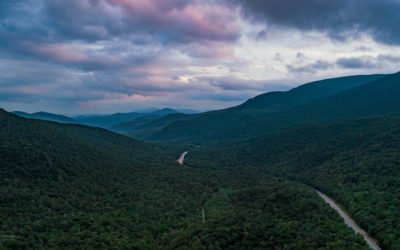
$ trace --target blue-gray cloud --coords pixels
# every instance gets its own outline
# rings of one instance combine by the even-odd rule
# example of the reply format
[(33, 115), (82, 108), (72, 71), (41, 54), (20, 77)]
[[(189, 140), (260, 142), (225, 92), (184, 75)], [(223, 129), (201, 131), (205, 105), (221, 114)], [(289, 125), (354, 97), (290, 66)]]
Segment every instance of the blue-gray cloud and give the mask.
[(378, 69), (383, 68), (389, 65), (400, 62), (400, 56), (389, 55), (385, 54), (380, 54), (380, 55), (373, 57), (375, 56), (369, 56), (349, 57), (345, 57), (337, 59), (336, 63), (339, 67), (349, 69)]
[[(298, 73), (305, 74), (303, 73), (312, 74), (319, 72), (317, 71), (322, 71), (330, 69), (334, 67), (334, 64), (324, 60), (318, 60), (315, 62), (300, 66), (294, 65), (287, 65), (287, 68), (290, 73)], [(301, 55), (300, 58), (303, 58)]]
[(400, 44), (400, 32), (398, 32), (398, 25), (400, 22), (400, 1), (396, 0), (322, 0), (266, 0), (235, 0), (234, 2), (239, 3), (243, 8), (245, 15), (249, 18), (256, 21), (264, 21), (269, 25), (274, 25), (308, 31), (316, 31), (323, 32), (335, 39), (345, 39), (362, 34), (370, 34), (376, 41), (388, 44)]
[[(11, 102), (53, 102), (60, 106), (72, 106), (87, 103), (99, 103), (103, 104), (116, 102), (137, 103), (141, 100), (157, 103), (157, 99), (173, 102), (175, 98), (170, 96), (188, 93), (193, 91), (205, 97), (215, 87), (196, 81), (186, 84), (179, 77), (193, 74), (189, 66), (213, 65), (233, 56), (232, 46), (240, 37), (240, 17), (234, 8), (223, 4), (222, 1), (177, 0), (17, 0), (15, 1), (0, 1), (0, 91), (0, 103)], [(223, 98), (210, 95), (210, 99), (222, 100)]]
[[(0, 52), (2, 56), (32, 58), (57, 62), (73, 65), (91, 70), (97, 68), (106, 68), (116, 63), (118, 67), (124, 66), (121, 60), (106, 60), (102, 57), (98, 56), (99, 52), (110, 55), (114, 52), (126, 55), (129, 60), (124, 63), (130, 64), (138, 60), (146, 60), (147, 55), (152, 57), (166, 46), (180, 46), (180, 44), (199, 44), (208, 43), (208, 47), (215, 47), (218, 42), (225, 43), (234, 43), (240, 36), (238, 21), (238, 17), (230, 7), (210, 1), (182, 0), (132, 0), (128, 1), (116, 0), (20, 0), (11, 2), (2, 2), (0, 16)], [(78, 48), (81, 44), (86, 45), (90, 44), (97, 45), (96, 52), (92, 49)], [(68, 55), (69, 51), (74, 51), (73, 55)], [(143, 51), (142, 55), (138, 52)]]
[[(268, 25), (323, 32), (336, 39), (343, 39), (348, 35), (371, 34), (377, 41), (394, 44), (399, 43), (394, 24), (398, 23), (398, 2), (386, 0), (379, 1), (365, 0), (365, 7), (360, 0), (350, 1), (339, 0), (335, 1), (300, 0), (295, 2), (287, 0), (250, 1), (204, 0), (5, 0), (0, 1), (0, 104), (14, 105), (24, 103), (51, 107), (96, 109), (100, 107), (111, 107), (129, 109), (129, 105), (144, 103), (151, 106), (165, 106), (172, 102), (186, 107), (192, 105), (207, 105), (226, 106), (266, 91), (287, 89), (282, 82), (251, 80), (254, 69), (246, 69), (251, 63), (245, 57), (239, 58), (235, 47), (246, 39), (240, 38), (249, 34), (248, 21), (266, 21)], [(399, 62), (397, 56), (383, 55), (372, 58), (342, 58), (334, 62), (319, 60), (310, 63), (306, 57), (299, 53), (296, 61), (298, 65), (287, 65), (288, 72), (297, 74), (302, 73), (312, 74), (332, 69), (365, 68)], [(259, 42), (269, 37), (267, 27), (257, 35)], [(284, 55), (276, 54), (275, 59), (277, 63), (284, 64)], [(244, 20), (240, 10), (250, 19)], [(241, 76), (228, 76), (230, 73)], [(358, 7), (361, 11), (355, 14)]]
[(295, 63), (287, 65), (287, 69), (290, 73), (297, 74), (314, 74), (331, 69), (335, 69), (335, 68), (355, 70), (360, 69), (365, 69), (369, 70), (374, 69), (381, 69), (396, 63), (400, 63), (400, 56), (391, 55), (385, 54), (381, 54), (376, 56), (361, 56), (345, 57), (341, 57), (334, 61), (330, 61), (320, 60), (303, 65), (298, 65)]
[(350, 57), (348, 58), (339, 58), (337, 61), (337, 63), (340, 67), (350, 69), (360, 69), (364, 68), (369, 69), (376, 68), (380, 67), (380, 63), (373, 58), (369, 57)]

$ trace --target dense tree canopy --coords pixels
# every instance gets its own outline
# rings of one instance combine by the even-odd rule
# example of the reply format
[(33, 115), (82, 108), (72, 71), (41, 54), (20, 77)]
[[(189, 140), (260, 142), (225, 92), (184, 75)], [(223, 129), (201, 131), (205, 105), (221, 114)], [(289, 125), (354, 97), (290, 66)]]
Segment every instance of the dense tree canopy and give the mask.
[[(235, 169), (230, 170), (217, 168), (181, 166), (174, 162), (181, 149), (148, 144), (102, 130), (76, 125), (64, 125), (48, 122), (27, 120), (0, 111), (0, 197), (1, 245), (5, 248), (32, 249), (45, 248), (80, 249), (84, 248), (131, 249), (219, 249), (223, 248), (240, 249), (334, 249), (366, 249), (365, 242), (345, 226), (337, 214), (332, 210), (307, 186), (266, 174)], [(205, 216), (204, 224), (202, 217), (203, 209)]]
[(323, 191), (333, 197), (347, 208), (361, 226), (378, 239), (381, 245), (389, 249), (400, 249), (400, 205), (400, 118), (381, 118), (381, 119), (363, 120), (351, 122), (313, 126), (293, 129), (261, 138), (222, 148), (199, 148), (194, 150), (188, 159), (189, 163), (195, 166), (202, 166), (207, 165), (214, 169), (221, 168), (237, 168), (286, 178), (308, 184)]

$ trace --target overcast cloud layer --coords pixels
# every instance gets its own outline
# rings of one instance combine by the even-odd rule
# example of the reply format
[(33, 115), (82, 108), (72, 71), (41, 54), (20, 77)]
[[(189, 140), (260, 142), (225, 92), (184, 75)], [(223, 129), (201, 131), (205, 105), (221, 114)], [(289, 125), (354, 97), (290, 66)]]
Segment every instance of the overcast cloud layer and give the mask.
[(328, 0), (324, 1), (314, 0), (236, 0), (232, 1), (212, 0), (0, 0), (0, 106), (10, 110), (45, 111), (68, 113), (101, 113), (136, 110), (151, 107), (191, 108), (200, 110), (226, 107), (240, 103), (248, 98), (266, 91), (284, 90), (311, 80), (342, 75), (369, 73), (386, 73), (398, 71), (400, 64), (400, 33), (397, 26), (400, 22), (400, 0)]

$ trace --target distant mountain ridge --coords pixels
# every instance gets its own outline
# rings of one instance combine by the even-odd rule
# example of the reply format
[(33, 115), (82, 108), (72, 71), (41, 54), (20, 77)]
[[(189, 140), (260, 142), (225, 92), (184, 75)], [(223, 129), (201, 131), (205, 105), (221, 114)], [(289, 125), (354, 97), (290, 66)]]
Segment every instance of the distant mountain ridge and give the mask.
[[(398, 81), (398, 74), (386, 75), (362, 75), (334, 78), (308, 83), (284, 92), (270, 92), (252, 98), (240, 105), (226, 109), (194, 114), (182, 114), (177, 110), (166, 108), (146, 113), (135, 112), (106, 115), (80, 116), (75, 117), (68, 122), (104, 128), (133, 137), (155, 141), (200, 144), (224, 141), (245, 140), (263, 134), (267, 134), (277, 130), (285, 129), (295, 125), (310, 122), (321, 122), (338, 119), (350, 119), (354, 116), (360, 118), (374, 116), (374, 112), (378, 115), (385, 111), (397, 113), (397, 100), (395, 95), (398, 90), (397, 85), (387, 86), (389, 80)], [(387, 103), (392, 95), (392, 103)], [(368, 107), (374, 102), (374, 107)], [(377, 98), (376, 93), (381, 93)], [(65, 118), (62, 122), (66, 123)]]
[[(334, 103), (332, 108), (325, 104), (325, 99), (339, 95), (339, 99), (342, 93), (353, 90), (363, 92), (363, 86), (373, 83), (377, 85), (384, 84), (391, 77), (397, 78), (398, 74), (391, 75), (380, 75), (354, 76), (330, 79), (324, 80), (303, 85), (286, 92), (277, 92), (267, 93), (253, 98), (241, 105), (223, 110), (214, 111), (193, 115), (187, 119), (174, 122), (146, 138), (151, 140), (200, 144), (212, 142), (246, 139), (269, 133), (275, 130), (284, 129), (299, 123), (303, 123), (310, 119), (314, 121), (323, 121), (327, 119), (335, 119), (334, 114)], [(340, 109), (348, 109), (349, 113), (353, 102), (351, 97), (345, 100), (333, 100), (328, 102), (336, 102)], [(396, 88), (392, 90), (387, 90), (388, 97), (396, 92)], [(370, 103), (364, 99), (359, 105), (363, 105), (367, 107)], [(374, 98), (374, 94), (367, 91), (370, 98)], [(335, 114), (336, 118), (346, 118), (339, 114)], [(391, 104), (391, 108), (397, 109), (396, 105)], [(325, 107), (327, 114), (324, 114), (325, 110), (321, 107)], [(385, 98), (378, 99), (384, 102)], [(314, 112), (319, 110), (318, 115)]]
[(171, 113), (173, 114), (161, 115), (150, 115), (139, 117), (131, 121), (119, 123), (109, 128), (113, 131), (125, 134), (132, 137), (145, 138), (161, 130), (167, 126), (175, 122), (184, 120), (188, 119), (193, 116), (189, 114), (177, 113)]
[[(161, 109), (154, 109), (148, 110), (149, 112), (144, 111), (140, 112), (117, 113), (106, 115), (90, 115), (68, 116), (44, 112), (29, 113), (20, 111), (11, 112), (19, 116), (26, 118), (42, 120), (51, 121), (62, 123), (73, 124), (78, 124), (109, 129), (117, 124), (130, 122), (138, 118), (146, 117), (149, 121), (153, 118), (156, 119), (171, 114), (182, 113), (179, 111), (174, 109), (169, 108), (165, 108)], [(195, 112), (197, 111), (183, 110), (189, 112)]]
[(161, 117), (162, 116), (174, 113), (180, 113), (173, 109), (168, 108), (164, 108), (146, 113), (138, 112), (118, 113), (107, 115), (80, 116), (74, 118), (81, 124), (98, 127), (106, 128), (110, 128), (120, 123), (129, 122), (141, 117), (153, 115)]
[(34, 119), (44, 120), (62, 123), (69, 123), (73, 124), (78, 123), (77, 121), (72, 118), (62, 115), (54, 114), (46, 112), (27, 113), (25, 112), (19, 111), (15, 111), (11, 113), (13, 113), (19, 116), (27, 118)]
[(260, 109), (274, 111), (280, 111), (314, 100), (320, 99), (342, 91), (360, 86), (368, 82), (380, 79), (386, 75), (378, 74), (376, 75), (366, 75), (350, 76), (321, 80), (301, 85), (288, 91), (282, 92), (271, 92), (259, 95), (250, 99), (241, 105), (238, 106), (241, 108), (256, 109)]

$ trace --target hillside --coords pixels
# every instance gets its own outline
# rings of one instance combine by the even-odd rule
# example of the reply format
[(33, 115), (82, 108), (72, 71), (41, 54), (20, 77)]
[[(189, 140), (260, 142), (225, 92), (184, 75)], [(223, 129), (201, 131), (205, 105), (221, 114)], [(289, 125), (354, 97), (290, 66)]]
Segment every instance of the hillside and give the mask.
[(165, 137), (164, 133), (173, 133), (174, 137), (179, 141), (196, 143), (200, 143), (198, 139), (192, 141), (188, 136), (175, 135), (175, 132), (168, 132), (171, 130), (183, 128), (183, 130), (193, 130), (198, 129), (201, 134), (207, 136), (215, 131), (223, 130), (233, 125), (243, 123), (243, 120), (250, 120), (257, 117), (284, 110), (318, 99), (334, 94), (347, 89), (359, 86), (366, 83), (383, 77), (385, 75), (367, 75), (363, 76), (352, 76), (323, 80), (305, 84), (286, 92), (272, 92), (257, 96), (236, 107), (221, 110), (183, 116), (171, 116), (159, 119), (136, 119), (130, 122), (121, 123), (110, 128), (114, 131), (123, 133), (130, 136), (148, 139), (156, 139)]
[(327, 97), (333, 94), (341, 92), (345, 90), (357, 87), (369, 82), (382, 78), (385, 75), (362, 75), (358, 76), (351, 76), (322, 80), (302, 85), (285, 92), (272, 92), (263, 94), (250, 99), (238, 107), (249, 109), (258, 109), (267, 110), (271, 112), (275, 112), (284, 110), (315, 100)]
[[(333, 121), (372, 117), (393, 114), (400, 114), (400, 73), (397, 73), (365, 83), (353, 88), (348, 89), (338, 93), (333, 93), (327, 97), (314, 100), (277, 112), (270, 112), (268, 106), (265, 110), (261, 109), (248, 109), (240, 107), (198, 115), (190, 119), (184, 121), (173, 123), (162, 130), (150, 136), (149, 139), (164, 141), (187, 142), (198, 144), (214, 142), (228, 142), (234, 140), (241, 140), (253, 138), (273, 132), (300, 125)], [(319, 85), (323, 89), (323, 83)]]
[(143, 115), (142, 113), (135, 112), (131, 112), (129, 113), (119, 113), (108, 115), (99, 115), (85, 116), (81, 116), (75, 117), (75, 121), (76, 120), (81, 124), (96, 127), (107, 128), (119, 123), (124, 122), (130, 121), (139, 117)]
[(234, 168), (245, 169), (250, 172), (265, 173), (300, 181), (323, 191), (333, 197), (347, 208), (361, 226), (376, 238), (387, 249), (400, 249), (400, 230), (398, 220), (400, 213), (398, 206), (400, 199), (400, 145), (400, 118), (381, 118), (379, 119), (363, 120), (334, 124), (300, 127), (231, 146), (212, 150), (206, 148), (193, 149), (188, 160), (190, 165), (199, 166), (208, 166), (212, 168)]
[(139, 138), (145, 138), (161, 130), (165, 127), (175, 122), (176, 122), (188, 119), (193, 115), (178, 113), (162, 115), (147, 115), (139, 117), (131, 121), (127, 122), (119, 123), (111, 127), (110, 126), (110, 130), (127, 135), (132, 137)]
[[(310, 189), (303, 185), (267, 175), (233, 170), (210, 170), (199, 168), (186, 168), (175, 163), (179, 146), (172, 150), (135, 140), (100, 129), (76, 125), (67, 125), (21, 118), (0, 110), (0, 140), (1, 208), (0, 217), (2, 232), (11, 236), (0, 241), (1, 247), (11, 249), (65, 248), (70, 249), (94, 248), (121, 249), (165, 249), (244, 248), (263, 249), (273, 247), (296, 249), (325, 248), (366, 249), (363, 241), (352, 233), (332, 210)], [(201, 208), (206, 211), (206, 222), (201, 222)]]
[(89, 115), (77, 116), (73, 118), (67, 116), (55, 114), (44, 112), (28, 113), (20, 111), (16, 111), (12, 112), (12, 113), (25, 118), (41, 120), (50, 121), (69, 124), (80, 124), (95, 127), (106, 128), (116, 132), (135, 131), (138, 126), (148, 123), (161, 118), (168, 115), (181, 113), (182, 112), (173, 109), (167, 108), (162, 109), (156, 109), (146, 112), (117, 113), (108, 115)]
[(71, 124), (77, 123), (77, 121), (69, 117), (61, 115), (44, 112), (29, 113), (18, 111), (13, 112), (13, 113), (19, 116), (27, 118), (34, 119), (50, 121), (62, 123), (66, 123)]
[[(81, 124), (95, 127), (108, 128), (114, 128), (112, 127), (121, 128), (125, 126), (125, 125), (134, 120), (143, 117), (152, 117), (155, 119), (160, 118), (166, 115), (177, 113), (180, 113), (174, 109), (164, 108), (166, 109), (153, 110), (150, 112), (138, 112), (122, 113), (118, 113), (107, 115), (78, 116), (74, 118)], [(116, 130), (119, 132), (119, 129)]]

